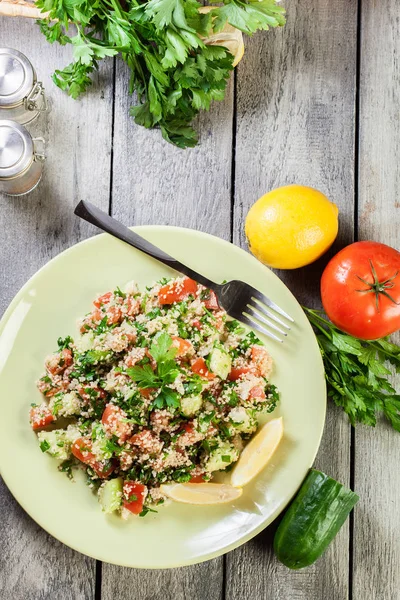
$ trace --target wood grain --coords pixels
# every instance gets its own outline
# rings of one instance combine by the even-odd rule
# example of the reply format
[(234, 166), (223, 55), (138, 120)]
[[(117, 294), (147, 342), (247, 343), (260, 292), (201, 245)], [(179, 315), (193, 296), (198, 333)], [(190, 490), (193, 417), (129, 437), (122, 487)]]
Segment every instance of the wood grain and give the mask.
[[(284, 29), (254, 37), (247, 45), (245, 55), (238, 72), (235, 197), (234, 212), (234, 241), (246, 247), (242, 226), (250, 205), (270, 189), (290, 183), (297, 183), (317, 187), (339, 206), (341, 217), (340, 235), (334, 249), (352, 240), (353, 232), (354, 191), (353, 178), (354, 142), (354, 113), (356, 50), (356, 13), (354, 3), (305, 0), (288, 4), (288, 23)], [(277, 562), (272, 553), (271, 546), (275, 527), (270, 528), (254, 540), (227, 556), (227, 600), (240, 600), (250, 598), (264, 598), (306, 600), (344, 600), (348, 598), (349, 539), (347, 523), (324, 557), (313, 566), (303, 571), (291, 572)], [(324, 435), (315, 465), (344, 483), (348, 483), (350, 466), (349, 457), (350, 429), (344, 414), (330, 405)], [(318, 281), (326, 258), (306, 269), (278, 273), (300, 301), (309, 305), (319, 304)]]
[[(55, 87), (49, 77), (55, 68), (63, 67), (71, 61), (70, 48), (48, 45), (32, 20), (0, 18), (0, 37), (2, 46), (10, 46), (22, 51), (30, 58), (46, 88), (51, 108), (48, 115), (29, 128), (34, 135), (44, 135), (48, 144), (47, 153), (48, 157), (42, 181), (34, 193), (18, 198), (0, 196), (1, 257), (0, 268), (0, 313), (2, 314), (15, 293), (36, 270), (61, 251), (88, 235), (90, 228), (73, 216), (73, 207), (81, 197), (92, 201), (104, 208), (108, 206), (110, 170), (112, 83), (112, 63), (108, 63), (97, 78), (92, 92), (83, 101), (75, 102)], [(0, 525), (0, 598), (7, 600), (91, 600), (95, 594), (95, 562), (68, 548), (47, 534), (28, 517), (1, 482), (0, 495), (2, 514)]]
[[(126, 94), (128, 76), (125, 67), (119, 62), (117, 70), (117, 76), (114, 133), (112, 215), (128, 224), (171, 224), (198, 229), (229, 240), (231, 211), (230, 203), (233, 99), (233, 87), (231, 83), (224, 102), (214, 104), (210, 112), (202, 115), (197, 124), (201, 144), (194, 149), (180, 150), (170, 145), (162, 139), (159, 131), (147, 131), (135, 125), (128, 115), (129, 107), (133, 101)], [(104, 564), (102, 575), (102, 600), (125, 599), (135, 590), (135, 600), (155, 599), (188, 600), (219, 599), (223, 597), (223, 559), (219, 558), (193, 567), (160, 572), (131, 570)]]
[[(362, 24), (360, 80), (359, 204), (359, 239), (371, 239), (389, 244), (400, 250), (400, 206), (398, 194), (400, 183), (400, 168), (399, 164), (400, 142), (399, 106), (400, 102), (400, 32), (398, 6), (387, 0), (379, 3), (373, 0), (363, 1), (361, 16)], [(355, 487), (361, 499), (355, 510), (354, 525), (354, 569), (353, 600), (400, 600), (399, 572), (400, 558), (400, 513), (399, 434), (381, 420), (375, 429), (358, 426), (355, 436)], [(395, 387), (400, 390), (400, 375), (394, 379)], [(400, 334), (393, 338), (400, 344)]]

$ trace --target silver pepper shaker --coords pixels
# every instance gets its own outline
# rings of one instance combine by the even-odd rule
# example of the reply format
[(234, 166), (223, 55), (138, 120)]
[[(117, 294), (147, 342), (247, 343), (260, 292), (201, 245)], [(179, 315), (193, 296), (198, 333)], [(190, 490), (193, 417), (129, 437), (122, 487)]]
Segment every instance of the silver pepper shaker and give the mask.
[(26, 124), (31, 122), (42, 112), (47, 111), (47, 101), (42, 83), (37, 81), (36, 73), (32, 65), (26, 56), (20, 52), (16, 50), (8, 48), (0, 48), (0, 119), (14, 120), (21, 124)]
[(34, 189), (38, 184), (42, 175), (43, 165), (45, 160), (44, 149), (44, 138), (32, 138), (30, 134), (25, 127), (11, 120), (0, 120), (0, 192), (13, 196), (18, 196), (26, 194)]

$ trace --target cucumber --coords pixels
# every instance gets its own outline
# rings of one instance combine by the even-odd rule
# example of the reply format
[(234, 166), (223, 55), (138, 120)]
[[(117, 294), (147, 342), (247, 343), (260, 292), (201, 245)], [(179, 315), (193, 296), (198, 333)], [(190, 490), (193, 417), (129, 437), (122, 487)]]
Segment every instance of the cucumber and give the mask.
[(219, 348), (214, 348), (210, 355), (209, 362), (210, 370), (222, 379), (225, 380), (228, 376), (231, 370), (232, 362), (230, 356)]
[(122, 497), (123, 483), (122, 478), (118, 477), (107, 481), (99, 488), (99, 501), (104, 512), (109, 514), (119, 509), (122, 503)]
[(181, 398), (181, 412), (186, 416), (190, 417), (197, 413), (200, 409), (202, 405), (202, 396), (189, 396), (191, 397)]
[(291, 569), (299, 569), (311, 565), (321, 556), (340, 529), (351, 511), (359, 499), (358, 495), (327, 475), (315, 469), (311, 469), (297, 495), (284, 516), (276, 532), (274, 539), (274, 550), (278, 560)]

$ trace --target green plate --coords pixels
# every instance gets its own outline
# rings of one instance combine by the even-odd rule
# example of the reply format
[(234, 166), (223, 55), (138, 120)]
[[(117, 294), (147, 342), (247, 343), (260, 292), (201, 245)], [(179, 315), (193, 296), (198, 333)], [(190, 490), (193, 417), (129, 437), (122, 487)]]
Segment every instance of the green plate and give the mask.
[(284, 420), (284, 437), (270, 464), (245, 489), (241, 498), (231, 505), (201, 507), (175, 503), (160, 508), (158, 513), (124, 521), (116, 516), (104, 516), (97, 499), (78, 476), (75, 484), (57, 470), (57, 461), (42, 453), (28, 422), (30, 403), (42, 401), (34, 382), (42, 375), (44, 358), (55, 349), (57, 337), (77, 333), (76, 319), (89, 311), (94, 296), (134, 279), (143, 286), (172, 273), (168, 268), (127, 245), (105, 234), (91, 238), (62, 253), (33, 276), (12, 301), (0, 324), (0, 470), (7, 486), (26, 512), (51, 535), (74, 549), (97, 559), (123, 566), (142, 568), (165, 568), (182, 566), (207, 560), (229, 551), (252, 538), (276, 518), (298, 489), (318, 450), (325, 420), (326, 393), (322, 361), (313, 332), (299, 304), (277, 276), (244, 251), (218, 238), (199, 232), (180, 228), (147, 226), (135, 228), (137, 232), (174, 256), (215, 281), (242, 279), (266, 294), (296, 320), (284, 344), (264, 340), (275, 361), (273, 381), (281, 391), (281, 404), (270, 418), (282, 415)]

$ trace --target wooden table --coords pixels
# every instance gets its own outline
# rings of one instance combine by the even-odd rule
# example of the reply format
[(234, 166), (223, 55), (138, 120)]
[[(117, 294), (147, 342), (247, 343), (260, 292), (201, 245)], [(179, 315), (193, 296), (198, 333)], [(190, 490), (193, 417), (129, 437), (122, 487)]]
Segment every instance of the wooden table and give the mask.
[[(1, 255), (0, 270), (0, 309), (1, 313), (24, 282), (52, 257), (95, 231), (73, 216), (73, 208), (81, 198), (92, 201), (127, 224), (161, 223), (191, 227), (222, 237), (246, 248), (242, 225), (249, 206), (268, 189), (294, 182), (315, 186), (340, 206), (340, 234), (335, 249), (356, 239), (374, 239), (399, 247), (400, 203), (400, 41), (399, 6), (396, 0), (335, 0), (293, 0), (288, 3), (288, 23), (282, 30), (258, 34), (246, 43), (246, 54), (230, 84), (226, 99), (199, 118), (200, 146), (182, 152), (163, 141), (159, 132), (149, 132), (134, 125), (128, 115), (127, 72), (120, 60), (104, 64), (90, 93), (76, 103), (50, 83), (51, 71), (70, 62), (70, 48), (48, 45), (31, 20), (0, 18), (0, 45), (18, 48), (30, 57), (46, 87), (52, 107), (47, 119), (34, 126), (45, 131), (48, 142), (48, 159), (42, 184), (34, 193), (20, 199), (0, 198)], [(6, 600), (146, 600), (393, 600), (400, 599), (400, 510), (399, 435), (380, 422), (376, 430), (360, 427), (353, 431), (343, 413), (330, 404), (322, 443), (315, 465), (356, 490), (362, 500), (323, 558), (308, 569), (292, 573), (276, 561), (271, 550), (272, 526), (250, 542), (230, 554), (197, 566), (167, 571), (141, 571), (102, 564), (73, 551), (49, 536), (25, 514), (2, 483), (0, 489), (0, 598)], [(279, 274), (302, 302), (318, 305), (318, 278), (326, 259), (309, 268)]]

